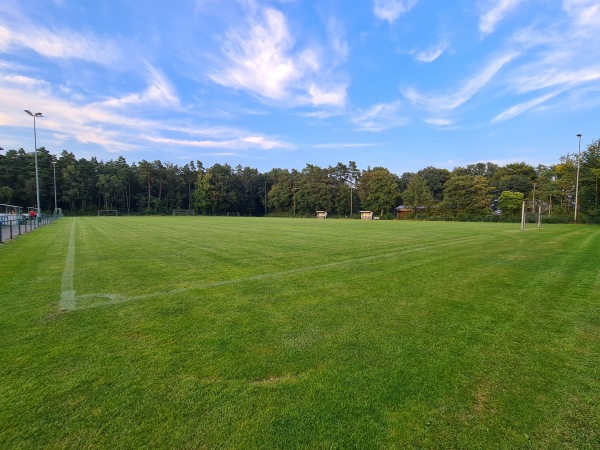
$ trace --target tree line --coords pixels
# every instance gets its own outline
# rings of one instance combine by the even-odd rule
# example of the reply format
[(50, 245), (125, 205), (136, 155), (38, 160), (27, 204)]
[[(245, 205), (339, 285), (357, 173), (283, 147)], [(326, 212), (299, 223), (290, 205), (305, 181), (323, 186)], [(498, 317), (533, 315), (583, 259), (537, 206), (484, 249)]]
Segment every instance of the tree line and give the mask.
[[(411, 212), (409, 217), (447, 219), (503, 218), (509, 220), (520, 215), (522, 202), (528, 200), (544, 206), (555, 220), (570, 220), (574, 214), (576, 191), (578, 195), (578, 220), (597, 224), (600, 218), (599, 191), (600, 165), (600, 140), (596, 140), (579, 154), (566, 154), (557, 164), (533, 166), (521, 161), (500, 166), (491, 162), (472, 164), (450, 170), (427, 166), (415, 173), (408, 172), (398, 175), (383, 167), (359, 169), (354, 161), (325, 167), (308, 164), (302, 170), (277, 168), (261, 174), (256, 168), (216, 164), (207, 168), (199, 161), (192, 161), (182, 166), (167, 162), (142, 160), (131, 164), (123, 157), (107, 161), (79, 158), (64, 149), (60, 155), (54, 155), (42, 147), (37, 150), (41, 211), (52, 212), (56, 206), (68, 214), (95, 214), (99, 210), (117, 210), (122, 214), (171, 214), (174, 209), (194, 210), (197, 214), (218, 215), (234, 212), (250, 216), (271, 215), (313, 217), (318, 210), (327, 211), (330, 217), (355, 217), (360, 210), (370, 210), (382, 217), (394, 217), (395, 206), (405, 205)], [(36, 192), (34, 153), (20, 150), (7, 150), (0, 158), (0, 203), (22, 206), (35, 206)], [(58, 205), (54, 204), (54, 180)]]

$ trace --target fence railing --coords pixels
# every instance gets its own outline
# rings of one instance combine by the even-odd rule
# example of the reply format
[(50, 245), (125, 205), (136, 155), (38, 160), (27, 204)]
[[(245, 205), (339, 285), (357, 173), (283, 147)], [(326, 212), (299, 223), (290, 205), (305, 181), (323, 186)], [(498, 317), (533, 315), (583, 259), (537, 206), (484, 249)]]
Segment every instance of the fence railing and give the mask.
[(63, 215), (49, 215), (47, 216), (43, 215), (35, 218), (25, 217), (21, 218), (12, 216), (0, 216), (0, 244), (4, 243), (17, 237), (35, 230), (38, 228), (51, 223), (61, 217)]

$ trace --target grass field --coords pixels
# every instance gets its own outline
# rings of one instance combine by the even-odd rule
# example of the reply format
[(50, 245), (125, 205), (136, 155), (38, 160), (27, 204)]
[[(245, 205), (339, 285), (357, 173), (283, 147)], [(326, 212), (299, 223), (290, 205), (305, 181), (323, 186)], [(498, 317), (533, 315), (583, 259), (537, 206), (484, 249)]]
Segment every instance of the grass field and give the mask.
[(190, 448), (600, 448), (600, 226), (553, 225), (520, 233), (518, 224), (442, 223), (430, 222), (190, 217), (65, 218), (0, 247), (0, 448)]

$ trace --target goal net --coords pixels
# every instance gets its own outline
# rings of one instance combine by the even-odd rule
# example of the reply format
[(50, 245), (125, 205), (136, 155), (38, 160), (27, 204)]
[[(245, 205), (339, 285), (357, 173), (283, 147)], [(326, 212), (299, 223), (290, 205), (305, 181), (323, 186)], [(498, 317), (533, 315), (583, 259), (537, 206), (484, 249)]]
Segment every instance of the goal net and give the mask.
[(174, 209), (173, 212), (173, 216), (193, 216), (195, 215), (195, 211), (194, 210), (186, 209)]
[(229, 217), (239, 217), (240, 215), (240, 213), (238, 212), (228, 212), (225, 214)]
[(541, 203), (528, 201), (524, 201), (522, 205), (521, 226), (521, 231), (524, 231), (528, 225), (533, 228), (534, 227), (541, 228), (543, 219), (544, 216), (548, 215), (549, 209), (549, 205), (546, 203)]
[(116, 216), (118, 215), (117, 210), (98, 210), (98, 216)]

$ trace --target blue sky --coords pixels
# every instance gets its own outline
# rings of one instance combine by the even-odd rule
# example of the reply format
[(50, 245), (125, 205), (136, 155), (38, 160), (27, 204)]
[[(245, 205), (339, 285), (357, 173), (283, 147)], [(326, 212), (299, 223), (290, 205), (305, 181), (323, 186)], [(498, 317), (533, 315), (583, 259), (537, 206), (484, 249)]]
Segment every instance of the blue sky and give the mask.
[(2, 0), (0, 7), (0, 148), (33, 150), (32, 118), (23, 113), (25, 108), (45, 115), (37, 120), (38, 144), (58, 155), (64, 148), (80, 158), (96, 157), (105, 161), (123, 156), (130, 162), (159, 159), (181, 165), (200, 159), (206, 168), (218, 162), (253, 167), (265, 172), (275, 167), (302, 169), (308, 163), (324, 167), (355, 160), (360, 168), (383, 166), (400, 175), (430, 166), (447, 168), (479, 162), (553, 164), (564, 154), (577, 152), (577, 133), (583, 134), (582, 147), (600, 137), (600, 2), (594, 0), (183, 0), (164, 1), (154, 0)]

